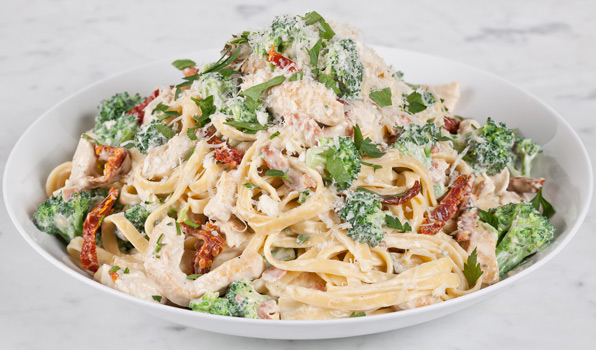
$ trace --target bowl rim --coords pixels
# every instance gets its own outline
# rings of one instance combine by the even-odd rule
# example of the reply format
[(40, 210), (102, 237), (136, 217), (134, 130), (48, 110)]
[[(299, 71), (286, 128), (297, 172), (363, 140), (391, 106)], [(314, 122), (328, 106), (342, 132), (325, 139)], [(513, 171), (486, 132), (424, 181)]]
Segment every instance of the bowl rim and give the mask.
[[(281, 320), (273, 323), (269, 320), (254, 319), (220, 316), (197, 312), (182, 308), (150, 302), (113, 289), (96, 281), (90, 276), (86, 277), (69, 267), (62, 261), (54, 257), (37, 244), (27, 233), (26, 229), (18, 223), (17, 217), (14, 209), (11, 205), (6, 191), (10, 185), (6, 179), (12, 164), (17, 162), (15, 154), (15, 150), (22, 147), (28, 133), (35, 129), (42, 120), (75, 97), (120, 76), (158, 64), (169, 64), (173, 56), (164, 57), (117, 72), (84, 87), (67, 96), (37, 117), (33, 123), (26, 129), (12, 148), (7, 159), (3, 175), (3, 195), (6, 209), (13, 224), (19, 233), (32, 248), (54, 266), (77, 280), (111, 295), (150, 308), (154, 311), (172, 313), (184, 317), (188, 316), (216, 320), (238, 325), (251, 324), (266, 324), (271, 327), (320, 326), (334, 326), (357, 322), (362, 323), (369, 323), (430, 313), (452, 307), (475, 299), (479, 301), (485, 297), (516, 282), (544, 265), (560, 252), (575, 235), (584, 221), (590, 206), (593, 194), (594, 179), (592, 166), (587, 150), (580, 137), (563, 116), (539, 98), (525, 89), (493, 73), (469, 64), (443, 57), (417, 51), (379, 45), (369, 45), (376, 51), (402, 53), (419, 56), (430, 59), (439, 59), (496, 80), (519, 93), (523, 93), (553, 115), (557, 121), (566, 127), (580, 147), (581, 155), (588, 172), (588, 186), (586, 190), (588, 194), (580, 204), (577, 220), (562, 232), (569, 232), (551, 251), (529, 266), (504, 280), (471, 293), (438, 303), (413, 309), (363, 317), (356, 317), (322, 320)], [(213, 53), (218, 49), (211, 48), (191, 52), (185, 55), (177, 55), (177, 57), (189, 57)]]

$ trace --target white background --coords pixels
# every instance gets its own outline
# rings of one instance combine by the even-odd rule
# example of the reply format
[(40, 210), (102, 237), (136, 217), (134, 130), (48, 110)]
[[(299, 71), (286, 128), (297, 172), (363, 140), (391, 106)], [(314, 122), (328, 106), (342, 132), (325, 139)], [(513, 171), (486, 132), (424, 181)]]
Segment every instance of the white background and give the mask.
[[(360, 1), (215, 1), (28, 1), (3, 1), (0, 13), (0, 160), (2, 173), (11, 147), (29, 124), (48, 108), (87, 85), (123, 70), (167, 56), (220, 46), (233, 33), (265, 25), (277, 13), (301, 14), (313, 9), (327, 17), (349, 22), (363, 31), (368, 43), (409, 49), (446, 57), (491, 71), (527, 89), (559, 111), (579, 134), (596, 164), (596, 1)], [(72, 279), (47, 263), (30, 248), (18, 234), (2, 205), (0, 212), (0, 349), (144, 348), (149, 349), (240, 349), (369, 348), (380, 349), (413, 348), (472, 349), (504, 348), (595, 348), (596, 338), (596, 214), (593, 205), (582, 228), (566, 249), (537, 272), (494, 297), (458, 313), (414, 327), (380, 334), (347, 339), (316, 341), (272, 341), (225, 336), (187, 328), (142, 314)]]

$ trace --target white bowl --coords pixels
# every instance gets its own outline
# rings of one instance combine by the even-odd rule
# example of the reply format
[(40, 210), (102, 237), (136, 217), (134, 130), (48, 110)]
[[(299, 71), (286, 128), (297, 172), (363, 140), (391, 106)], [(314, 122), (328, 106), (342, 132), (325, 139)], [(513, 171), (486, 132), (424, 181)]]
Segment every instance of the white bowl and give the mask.
[[(456, 112), (463, 116), (484, 120), (488, 117), (505, 122), (511, 128), (519, 128), (525, 137), (530, 137), (543, 146), (545, 150), (536, 167), (536, 174), (546, 178), (545, 195), (555, 206), (557, 213), (551, 220), (557, 229), (555, 241), (516, 269), (514, 275), (494, 285), (471, 294), (438, 304), (410, 310), (375, 316), (325, 321), (277, 321), (255, 320), (210, 315), (144, 301), (114, 290), (92, 280), (87, 273), (72, 263), (62, 243), (57, 239), (38, 230), (30, 219), (38, 204), (45, 199), (44, 183), (52, 167), (71, 158), (81, 133), (91, 127), (98, 102), (118, 92), (127, 91), (149, 95), (156, 87), (181, 81), (180, 73), (169, 64), (173, 60), (163, 60), (130, 70), (99, 82), (69, 97), (45, 113), (29, 127), (16, 144), (7, 161), (3, 185), (5, 203), (9, 214), (17, 229), (31, 246), (52, 264), (79, 281), (136, 305), (139, 309), (176, 323), (205, 330), (235, 335), (277, 339), (309, 339), (346, 337), (386, 331), (413, 325), (446, 315), (478, 302), (531, 273), (561, 251), (579, 228), (588, 210), (592, 192), (593, 180), (592, 171), (587, 153), (577, 135), (560, 115), (531, 94), (500, 78), (476, 68), (441, 58), (419, 53), (378, 46), (377, 51), (387, 62), (405, 73), (406, 82), (437, 84), (458, 80), (462, 87), (462, 98)], [(207, 50), (186, 56), (202, 62), (214, 61), (220, 56), (216, 50)]]

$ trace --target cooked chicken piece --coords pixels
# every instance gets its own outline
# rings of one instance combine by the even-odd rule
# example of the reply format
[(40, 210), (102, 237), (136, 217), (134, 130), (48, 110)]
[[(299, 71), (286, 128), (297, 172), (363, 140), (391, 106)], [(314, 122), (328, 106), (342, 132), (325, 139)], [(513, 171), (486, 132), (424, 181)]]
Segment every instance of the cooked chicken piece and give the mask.
[(365, 138), (369, 137), (373, 142), (378, 143), (383, 142), (383, 136), (384, 132), (382, 127), (377, 127), (381, 124), (382, 115), (375, 104), (369, 99), (359, 100), (351, 101), (346, 113), (350, 121), (354, 124), (359, 126), (363, 136)]
[(224, 221), (228, 221), (230, 219), (236, 198), (237, 183), (241, 174), (236, 170), (231, 170), (233, 171), (224, 172), (221, 176), (216, 186), (217, 192), (206, 205), (203, 212), (206, 216), (213, 220)]
[(269, 95), (266, 100), (266, 104), (274, 114), (281, 115), (289, 113), (303, 113), (320, 123), (326, 125), (335, 125), (339, 124), (345, 119), (344, 114), (344, 107), (342, 103), (338, 102), (334, 92), (321, 83), (315, 81), (301, 80), (300, 81), (286, 82), (274, 87), (269, 90)]
[(192, 141), (185, 135), (176, 135), (165, 144), (161, 146), (152, 149), (143, 162), (141, 170), (141, 175), (147, 179), (152, 180), (159, 180), (167, 177), (171, 175), (175, 167), (181, 164), (183, 160), (190, 151), (195, 146), (196, 142)]
[(284, 128), (289, 133), (291, 133), (292, 138), (300, 140), (303, 146), (311, 148), (310, 147), (317, 145), (318, 141), (323, 135), (323, 131), (316, 121), (307, 115), (303, 114), (294, 113), (290, 114), (287, 114), (283, 116), (285, 123)]
[(508, 169), (504, 168), (500, 173), (492, 176), (489, 176), (494, 185), (494, 194), (497, 195), (502, 195), (507, 189), (509, 185), (510, 174)]
[(507, 190), (512, 191), (518, 193), (536, 193), (544, 185), (545, 179), (543, 178), (516, 177), (515, 177), (511, 177), (509, 180), (509, 184)]
[[(109, 273), (113, 266), (108, 264), (103, 264), (94, 275), (94, 278), (101, 283), (121, 292), (149, 301), (155, 302), (154, 296), (162, 296), (162, 295), (154, 281), (147, 277), (145, 273), (141, 270), (132, 268), (129, 268), (129, 272), (123, 273), (125, 266), (115, 272)], [(168, 300), (163, 296), (158, 303), (165, 304)]]
[(71, 185), (77, 183), (81, 179), (89, 176), (93, 177), (98, 175), (95, 170), (95, 167), (97, 159), (95, 153), (95, 148), (91, 142), (84, 138), (80, 138), (80, 139), (73, 157), (71, 174), (65, 187), (70, 187), (69, 184)]
[(316, 186), (316, 182), (309, 176), (291, 167), (286, 156), (284, 156), (279, 148), (267, 145), (263, 149), (263, 157), (269, 168), (271, 169), (283, 171), (288, 177), (289, 181), (284, 178), (284, 183), (290, 188), (294, 190), (304, 190), (308, 188), (313, 188)]
[(247, 231), (247, 225), (236, 219), (231, 219), (227, 221), (221, 221), (216, 223), (220, 230), (225, 236), (227, 246), (232, 247), (239, 247), (249, 240), (250, 235)]
[(432, 161), (432, 166), (430, 170), (429, 169), (429, 174), (433, 183), (434, 184), (441, 183), (445, 183), (447, 179), (446, 171), (451, 165), (442, 159), (437, 159)]

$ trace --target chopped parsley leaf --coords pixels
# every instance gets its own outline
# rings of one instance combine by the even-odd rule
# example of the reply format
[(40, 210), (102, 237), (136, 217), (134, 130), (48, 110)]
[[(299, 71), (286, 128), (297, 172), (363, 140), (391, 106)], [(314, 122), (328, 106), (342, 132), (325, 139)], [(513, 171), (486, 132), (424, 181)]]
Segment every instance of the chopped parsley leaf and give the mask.
[(183, 70), (187, 68), (195, 66), (196, 64), (193, 60), (187, 59), (178, 59), (180, 60), (175, 60), (172, 64), (174, 67), (180, 70)]
[(381, 107), (391, 106), (392, 102), (391, 97), (392, 97), (390, 88), (384, 88), (384, 89), (377, 91), (371, 91), (369, 95), (369, 97)]

